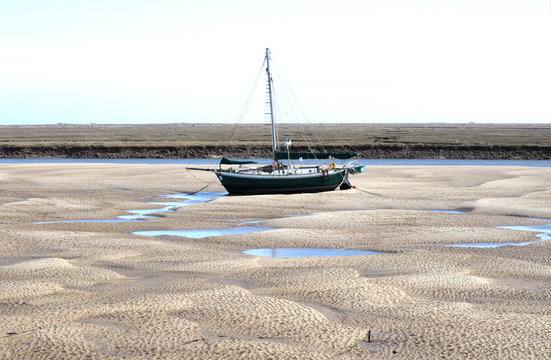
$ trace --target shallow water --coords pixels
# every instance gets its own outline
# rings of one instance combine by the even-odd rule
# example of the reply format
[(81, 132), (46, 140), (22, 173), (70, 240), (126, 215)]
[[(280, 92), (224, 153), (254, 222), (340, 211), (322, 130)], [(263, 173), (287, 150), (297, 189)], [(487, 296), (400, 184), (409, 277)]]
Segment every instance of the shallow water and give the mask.
[(180, 206), (186, 206), (200, 204), (206, 202), (211, 201), (221, 196), (224, 196), (228, 194), (227, 192), (198, 192), (193, 194), (185, 193), (173, 194), (164, 196), (167, 198), (174, 199), (188, 199), (183, 202), (179, 202)]
[(551, 219), (537, 218), (525, 218), (525, 219), (538, 222), (546, 222), (551, 223)]
[(276, 258), (292, 258), (315, 257), (336, 257), (349, 256), (372, 255), (383, 254), (385, 253), (372, 251), (358, 250), (346, 250), (340, 249), (318, 248), (266, 248), (262, 249), (251, 249), (242, 252), (251, 255)]
[(95, 219), (73, 220), (43, 221), (45, 222), (33, 222), (36, 224), (59, 223), (110, 223), (131, 222), (150, 221), (159, 218), (151, 214), (168, 212), (172, 212), (181, 207), (200, 204), (213, 200), (221, 196), (227, 195), (227, 192), (197, 192), (199, 193), (189, 194), (185, 193), (166, 195), (165, 198), (172, 199), (187, 199), (184, 201), (158, 202), (151, 202), (148, 204), (159, 205), (164, 205), (165, 208), (128, 210), (125, 211), (131, 215), (122, 215), (117, 217), (117, 219), (105, 219), (101, 220)]
[(537, 243), (539, 243), (551, 240), (551, 224), (547, 224), (545, 225), (519, 226), (500, 226), (496, 228), (515, 230), (520, 231), (524, 231), (537, 232), (536, 236), (539, 240), (517, 243), (510, 242), (504, 243), (485, 243), (447, 244), (443, 246), (470, 248), (497, 248), (507, 246), (525, 246)]
[(498, 228), (514, 230), (522, 231), (526, 231), (542, 233), (551, 233), (551, 224), (547, 224), (545, 225), (538, 225), (518, 226), (499, 226)]
[(251, 233), (256, 232), (277, 229), (272, 227), (252, 227), (241, 227), (225, 229), (211, 229), (189, 230), (164, 230), (142, 231), (132, 232), (136, 235), (147, 236), (175, 236), (198, 239), (200, 238), (220, 236)]

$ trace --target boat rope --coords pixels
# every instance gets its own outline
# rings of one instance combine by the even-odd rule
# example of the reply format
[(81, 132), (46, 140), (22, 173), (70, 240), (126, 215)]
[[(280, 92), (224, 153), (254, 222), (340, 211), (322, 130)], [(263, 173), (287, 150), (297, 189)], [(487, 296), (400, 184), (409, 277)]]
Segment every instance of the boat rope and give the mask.
[[(275, 68), (276, 80), (279, 86), (274, 87), (273, 97), (274, 107), (272, 110), (282, 126), (285, 122), (285, 117), (289, 118), (289, 123), (298, 127), (298, 132), (309, 152), (312, 153), (315, 160), (320, 160), (314, 155), (318, 152), (326, 152), (327, 150), (317, 131), (306, 131), (305, 125), (309, 126), (314, 124), (309, 119), (298, 99), (288, 82), (276, 59), (271, 58), (271, 63)], [(259, 80), (267, 63), (265, 57), (253, 83), (249, 88), (248, 94), (230, 137), (225, 146), (223, 153), (227, 154), (236, 137), (238, 129), (245, 118), (258, 86)], [(258, 150), (258, 157), (262, 159), (263, 155), (265, 134), (265, 125), (260, 130), (260, 144)], [(332, 135), (347, 147), (358, 153), (362, 153), (347, 141), (339, 136), (339, 132), (334, 132)], [(245, 92), (230, 114), (235, 114), (238, 106), (242, 104), (247, 93)], [(275, 128), (277, 140), (279, 126)], [(282, 114), (281, 105), (285, 106), (285, 110)], [(292, 126), (289, 131), (293, 133)], [(315, 139), (310, 138), (309, 135), (315, 137)], [(286, 131), (285, 127), (283, 127), (282, 131)]]
[[(312, 123), (306, 114), (304, 110), (286, 79), (283, 73), (280, 69), (279, 65), (274, 58), (273, 62), (276, 66), (279, 75), (284, 85), (283, 89), (289, 92), (293, 102), (297, 104), (301, 114), (307, 125), (311, 125)], [(306, 132), (303, 126), (300, 122), (297, 122), (300, 132), (310, 152), (314, 153), (317, 152), (316, 148), (310, 144), (306, 136)], [(362, 152), (347, 141), (339, 135), (339, 131), (334, 133), (335, 138), (344, 144), (349, 148), (355, 152), (361, 154)], [(319, 145), (322, 151), (325, 153), (326, 149), (323, 142), (315, 131), (311, 133), (316, 137), (316, 141)], [(295, 114), (295, 118), (299, 118), (294, 110)]]
[[(278, 75), (280, 76), (284, 86), (282, 88), (286, 95), (288, 93), (290, 94), (286, 96), (290, 99), (289, 104), (291, 104), (295, 118), (299, 118), (294, 106), (292, 106), (293, 102), (297, 106), (302, 117), (306, 123), (311, 124), (311, 122), (308, 117), (297, 97), (293, 91), (286, 78), (277, 61), (274, 58), (274, 63), (278, 71)], [(306, 136), (306, 132), (304, 128), (300, 122), (295, 121), (299, 127), (301, 134), (307, 145), (309, 150), (313, 153), (318, 152), (316, 148), (311, 145)], [(326, 150), (318, 134), (313, 132), (313, 135), (315, 135), (317, 143), (320, 145), (322, 151), (326, 151)]]
[(189, 195), (195, 195), (195, 194), (204, 190), (208, 188), (212, 183), (210, 183), (205, 186), (195, 191), (187, 193)]
[(380, 197), (387, 197), (385, 196), (380, 194), (374, 193), (358, 187), (357, 186), (353, 186), (353, 188), (362, 192), (372, 195)]
[(340, 188), (346, 179), (348, 175), (348, 170), (345, 170), (345, 173), (341, 180), (341, 181), (337, 187)]
[(186, 171), (196, 180), (203, 183), (206, 183), (206, 185), (195, 191), (187, 193), (190, 195), (193, 195), (206, 189), (213, 184), (213, 183), (217, 181), (214, 179), (210, 181), (207, 182), (207, 181), (200, 179), (193, 175), (193, 173), (187, 168), (186, 167)]
[(351, 144), (343, 138), (340, 137), (338, 132), (335, 132), (337, 139), (342, 142), (348, 147), (350, 148), (355, 152), (360, 154), (363, 152), (356, 148)]

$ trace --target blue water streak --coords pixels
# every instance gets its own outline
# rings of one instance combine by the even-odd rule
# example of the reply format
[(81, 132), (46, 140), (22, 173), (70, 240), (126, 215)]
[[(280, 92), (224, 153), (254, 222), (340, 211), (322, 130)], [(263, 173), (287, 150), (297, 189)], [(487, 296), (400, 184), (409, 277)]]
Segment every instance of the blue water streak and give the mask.
[(544, 225), (515, 226), (500, 226), (496, 228), (520, 231), (524, 231), (537, 232), (536, 236), (539, 240), (524, 242), (516, 243), (512, 242), (502, 243), (476, 243), (454, 244), (447, 244), (443, 246), (453, 247), (472, 248), (497, 248), (507, 246), (525, 246), (538, 243), (545, 242), (551, 240), (551, 224)]
[(385, 254), (381, 252), (358, 250), (331, 249), (327, 248), (264, 248), (262, 249), (252, 249), (242, 252), (251, 255), (276, 258), (292, 258), (315, 257), (332, 257), (353, 256), (370, 255)]
[(164, 230), (142, 231), (132, 232), (136, 235), (147, 236), (174, 236), (190, 238), (196, 239), (208, 237), (231, 235), (252, 233), (255, 232), (271, 230), (276, 229), (272, 227), (236, 227), (238, 228), (220, 229), (211, 229), (189, 230)]
[(34, 224), (63, 223), (111, 223), (134, 222), (138, 222), (156, 219), (159, 217), (151, 215), (158, 213), (172, 212), (181, 207), (200, 204), (206, 202), (211, 201), (221, 196), (227, 195), (227, 192), (198, 192), (192, 194), (184, 193), (165, 195), (164, 198), (173, 199), (187, 199), (184, 201), (160, 202), (151, 202), (148, 204), (157, 205), (161, 205), (166, 207), (154, 209), (147, 209), (127, 210), (125, 211), (131, 215), (122, 215), (117, 217), (117, 219), (102, 219), (66, 220), (34, 222)]

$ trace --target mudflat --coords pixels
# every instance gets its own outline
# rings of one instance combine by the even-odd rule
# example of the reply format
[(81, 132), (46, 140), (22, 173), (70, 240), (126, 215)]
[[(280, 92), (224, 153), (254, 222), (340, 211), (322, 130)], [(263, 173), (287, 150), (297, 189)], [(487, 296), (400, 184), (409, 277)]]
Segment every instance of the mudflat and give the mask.
[[(1, 164), (0, 169), (0, 353), (2, 359), (33, 358), (232, 359), (245, 358), (310, 359), (551, 358), (551, 242), (493, 248), (452, 247), (443, 245), (473, 243), (536, 242), (538, 233), (500, 227), (546, 225), (551, 217), (551, 168), (518, 167), (462, 167), (374, 166), (351, 179), (357, 189), (316, 194), (216, 197), (210, 202), (166, 209), (166, 195), (193, 192), (211, 183), (204, 191), (223, 192), (211, 172), (189, 173), (180, 165), (62, 164)], [(273, 248), (332, 248), (377, 251), (385, 254), (343, 257), (273, 258), (243, 254), (244, 249)], [(250, 221), (273, 230), (201, 238), (139, 236), (132, 232), (149, 230), (222, 229), (248, 226)], [(87, 220), (112, 220), (128, 214), (129, 209), (165, 209), (145, 221), (93, 222)]]

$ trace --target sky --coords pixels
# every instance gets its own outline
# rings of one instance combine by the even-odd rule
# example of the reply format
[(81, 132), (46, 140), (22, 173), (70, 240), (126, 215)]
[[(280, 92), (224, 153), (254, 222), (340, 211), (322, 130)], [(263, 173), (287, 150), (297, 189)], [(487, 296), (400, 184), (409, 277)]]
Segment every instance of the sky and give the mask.
[[(75, 123), (115, 124), (182, 123), (232, 123), (231, 114), (257, 75), (267, 46), (311, 122), (344, 123), (551, 123), (551, 19), (550, 0), (203, 0), (87, 0), (3, 0), (0, 4), (0, 125)], [(263, 122), (263, 109), (252, 108), (246, 122)]]

